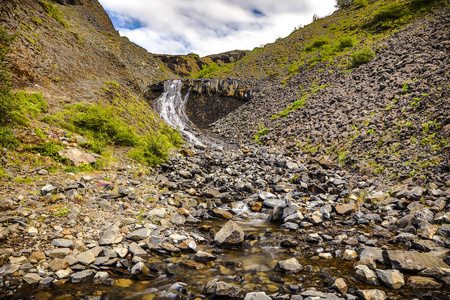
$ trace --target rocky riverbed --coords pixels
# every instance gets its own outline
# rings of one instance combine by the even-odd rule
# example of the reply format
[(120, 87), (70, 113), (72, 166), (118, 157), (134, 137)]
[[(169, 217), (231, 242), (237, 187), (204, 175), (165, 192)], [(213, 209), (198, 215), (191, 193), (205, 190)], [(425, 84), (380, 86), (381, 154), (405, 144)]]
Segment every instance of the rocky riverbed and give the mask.
[(2, 183), (0, 207), (0, 298), (67, 299), (205, 299), (220, 298), (275, 299), (448, 299), (450, 284), (450, 213), (446, 213), (450, 205), (449, 175), (444, 183), (433, 183), (426, 186), (416, 186), (411, 179), (393, 187), (380, 181), (343, 170), (326, 156), (312, 158), (306, 153), (259, 146), (249, 146), (234, 150), (203, 150), (186, 147), (159, 167), (151, 169), (129, 164), (89, 174), (48, 174), (42, 169), (29, 170), (26, 175), (33, 178), (32, 184)]

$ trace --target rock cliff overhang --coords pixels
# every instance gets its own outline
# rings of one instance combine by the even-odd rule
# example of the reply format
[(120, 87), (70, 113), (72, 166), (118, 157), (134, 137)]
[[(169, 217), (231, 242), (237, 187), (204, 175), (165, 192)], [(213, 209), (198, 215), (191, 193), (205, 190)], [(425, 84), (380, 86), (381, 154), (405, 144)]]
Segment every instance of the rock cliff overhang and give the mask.
[[(201, 129), (208, 128), (209, 125), (222, 118), (252, 98), (256, 90), (256, 85), (250, 82), (246, 82), (228, 79), (224, 80), (220, 79), (182, 79), (182, 95), (189, 93), (189, 98), (186, 105), (186, 113), (189, 118), (195, 125)], [(164, 81), (148, 87), (145, 93), (146, 98), (152, 103), (155, 100), (164, 92)]]

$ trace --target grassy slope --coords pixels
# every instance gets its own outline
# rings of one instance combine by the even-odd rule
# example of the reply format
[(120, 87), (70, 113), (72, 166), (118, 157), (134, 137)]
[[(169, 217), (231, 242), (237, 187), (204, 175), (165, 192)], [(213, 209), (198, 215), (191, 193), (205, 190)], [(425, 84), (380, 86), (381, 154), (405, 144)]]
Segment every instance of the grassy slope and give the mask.
[[(19, 168), (27, 163), (52, 169), (58, 164), (44, 156), (36, 159), (36, 146), (48, 143), (61, 145), (60, 140), (80, 133), (85, 134), (91, 144), (105, 143), (97, 134), (72, 126), (66, 122), (69, 116), (74, 113), (73, 104), (86, 103), (80, 106), (88, 107), (91, 103), (107, 112), (110, 106), (112, 114), (103, 114), (100, 118), (106, 117), (112, 120), (121, 120), (116, 126), (131, 126), (139, 135), (159, 134), (160, 130), (167, 131), (159, 118), (148, 105), (140, 90), (149, 84), (169, 78), (177, 78), (174, 74), (164, 69), (162, 63), (140, 47), (119, 36), (106, 13), (96, 0), (79, 0), (76, 5), (60, 5), (51, 1), (17, 0), (8, 0), (2, 4), (0, 15), (1, 25), (7, 31), (16, 33), (15, 40), (11, 47), (11, 52), (8, 56), (13, 91), (25, 91), (29, 93), (41, 93), (48, 105), (48, 109), (20, 124), (12, 121), (1, 128), (14, 129), (14, 136), (22, 143), (17, 147), (12, 147), (4, 156)], [(25, 115), (30, 102), (25, 97), (18, 112)], [(48, 124), (41, 121), (44, 116), (47, 121), (52, 120)], [(109, 139), (105, 146), (116, 142)], [(8, 134), (1, 137), (6, 139), (12, 137)], [(146, 144), (143, 140), (138, 144)], [(52, 140), (53, 135), (58, 140)], [(36, 136), (36, 129), (40, 134)]]
[[(347, 8), (337, 10), (332, 15), (316, 20), (312, 23), (300, 29), (295, 30), (287, 37), (276, 41), (261, 48), (256, 48), (239, 61), (231, 64), (221, 64), (219, 69), (210, 73), (210, 77), (227, 77), (260, 80), (268, 79), (277, 80), (284, 84), (289, 80), (290, 76), (297, 73), (299, 68), (309, 68), (320, 62), (326, 62), (333, 64), (347, 65), (350, 54), (366, 46), (370, 46), (385, 38), (403, 26), (422, 16), (432, 9), (441, 5), (445, 5), (446, 1), (408, 0), (371, 0), (365, 7), (354, 4)], [(346, 41), (351, 41), (350, 46), (345, 47)], [(377, 12), (381, 16), (380, 20), (376, 19)], [(388, 14), (394, 10), (394, 14)]]

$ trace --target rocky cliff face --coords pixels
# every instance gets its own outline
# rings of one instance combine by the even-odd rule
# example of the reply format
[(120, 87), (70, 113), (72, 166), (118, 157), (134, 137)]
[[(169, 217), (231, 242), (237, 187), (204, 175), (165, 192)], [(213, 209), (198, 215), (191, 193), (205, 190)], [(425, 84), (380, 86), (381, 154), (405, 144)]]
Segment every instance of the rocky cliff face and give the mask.
[[(247, 81), (227, 80), (215, 79), (182, 79), (182, 95), (190, 94), (186, 106), (186, 113), (190, 120), (200, 128), (208, 128), (210, 124), (224, 117), (237, 108), (251, 99), (253, 95), (257, 91), (257, 87), (254, 83)], [(161, 95), (164, 91), (164, 86), (163, 81), (148, 87), (145, 93), (147, 99), (151, 103)]]
[(172, 73), (163, 69), (162, 63), (144, 49), (119, 36), (109, 18), (97, 0), (64, 0), (56, 1), (6, 0), (2, 2), (0, 14), (0, 24), (7, 30), (18, 33), (10, 59), (14, 88), (30, 91), (42, 92), (53, 108), (60, 107), (62, 103), (71, 103), (83, 101), (96, 101), (100, 98), (97, 92), (103, 87), (105, 82), (114, 81), (135, 96), (140, 97), (141, 89), (151, 83), (176, 76)]

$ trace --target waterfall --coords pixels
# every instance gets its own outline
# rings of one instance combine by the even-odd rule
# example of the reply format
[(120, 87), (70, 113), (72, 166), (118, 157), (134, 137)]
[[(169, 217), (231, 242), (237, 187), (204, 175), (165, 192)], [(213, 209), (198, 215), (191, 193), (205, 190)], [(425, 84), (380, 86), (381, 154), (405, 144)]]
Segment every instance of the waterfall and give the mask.
[(180, 131), (183, 136), (188, 139), (191, 144), (206, 147), (206, 145), (213, 146), (218, 146), (214, 141), (204, 136), (198, 135), (196, 126), (189, 120), (186, 114), (186, 106), (189, 96), (189, 90), (184, 97), (181, 92), (182, 86), (181, 80), (168, 80), (164, 82), (164, 92), (155, 102), (155, 109), (164, 120), (172, 127)]

